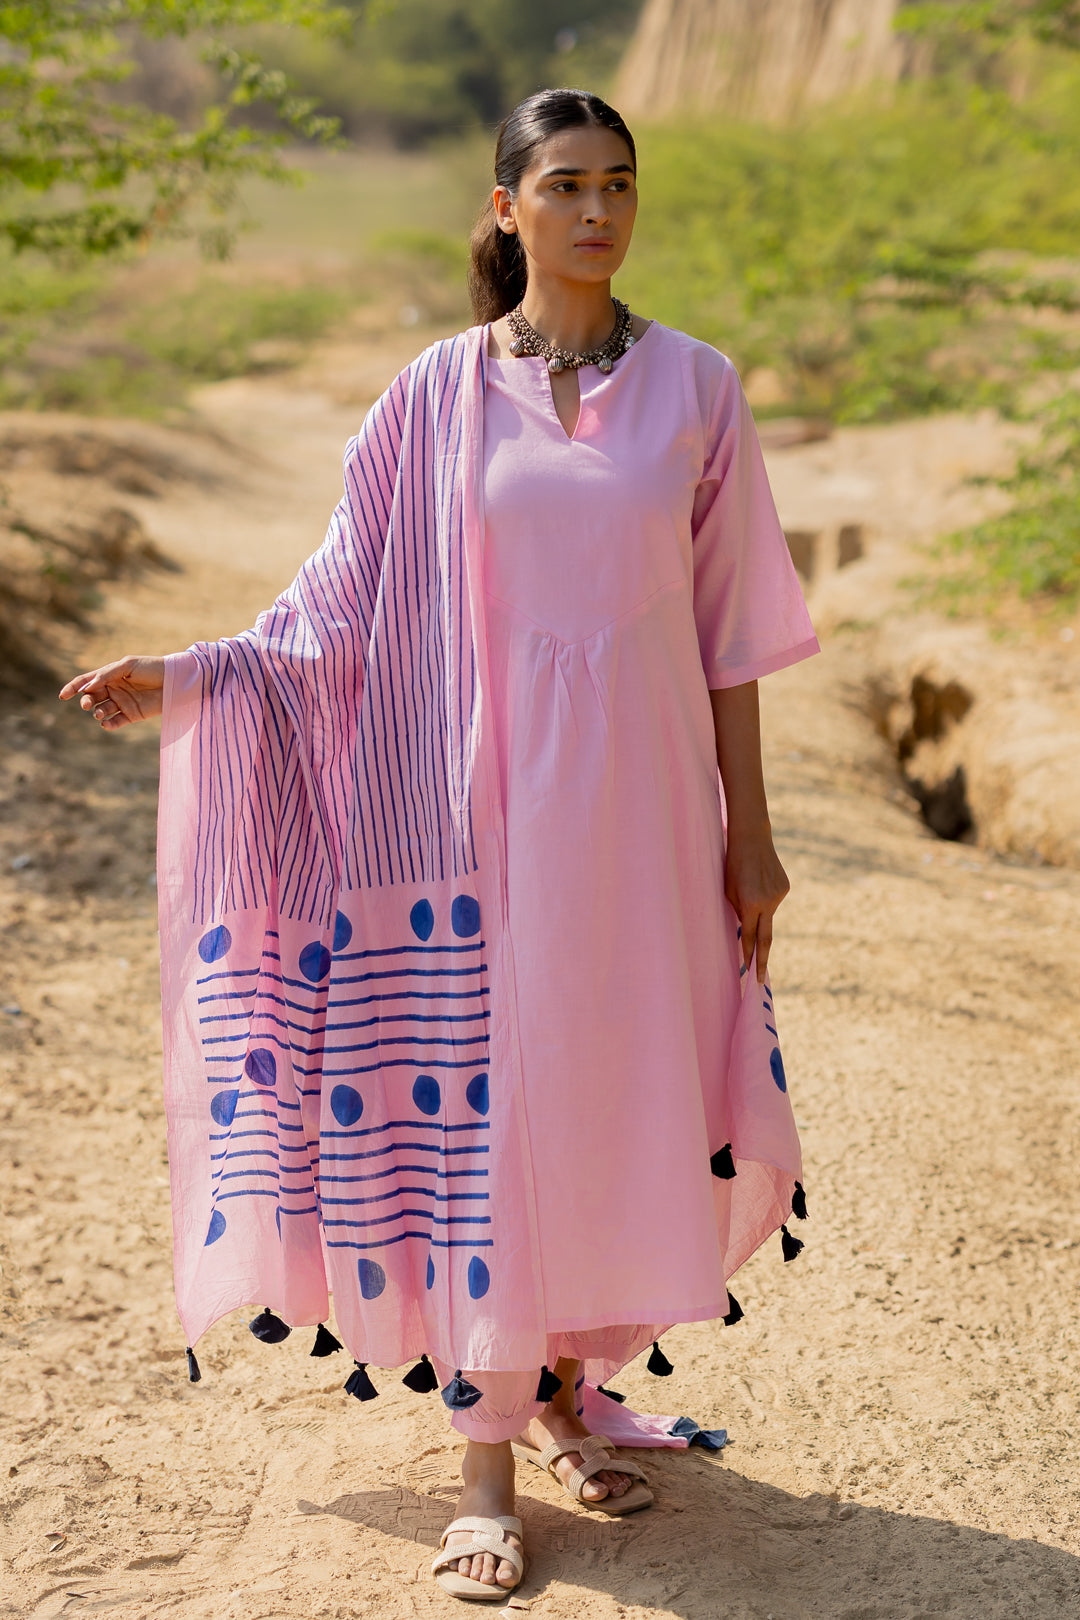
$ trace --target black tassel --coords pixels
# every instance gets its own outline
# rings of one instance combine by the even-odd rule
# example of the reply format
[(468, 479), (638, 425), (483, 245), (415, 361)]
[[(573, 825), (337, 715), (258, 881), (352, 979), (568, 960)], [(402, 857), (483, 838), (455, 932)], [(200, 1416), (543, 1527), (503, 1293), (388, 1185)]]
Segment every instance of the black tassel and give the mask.
[(710, 1159), (710, 1167), (713, 1175), (720, 1179), (732, 1179), (737, 1175), (732, 1152), (732, 1146), (729, 1141), (723, 1148), (712, 1155)]
[(563, 1387), (563, 1381), (544, 1364), (541, 1370), (535, 1397), (537, 1401), (548, 1404)]
[(463, 1378), (459, 1368), (450, 1383), (441, 1390), (442, 1398), (446, 1406), (451, 1409), (468, 1409), (482, 1398), (482, 1391)]
[(354, 1370), (344, 1385), (345, 1391), (362, 1402), (377, 1398), (378, 1392), (368, 1376), (366, 1369), (367, 1364), (356, 1362)]
[(805, 1246), (802, 1240), (792, 1236), (785, 1225), (781, 1227), (783, 1257), (785, 1262), (789, 1262), (795, 1259), (802, 1251)]
[(808, 1219), (805, 1192), (801, 1182), (796, 1181), (792, 1201), (792, 1213), (797, 1219), (804, 1220)]
[(323, 1324), (319, 1324), (315, 1340), (310, 1353), (312, 1357), (325, 1357), (343, 1349), (343, 1345)]
[(598, 1392), (613, 1400), (619, 1404), (624, 1404), (627, 1397), (623, 1394), (600, 1385), (597, 1388)]
[(670, 1376), (674, 1370), (673, 1366), (660, 1349), (658, 1341), (654, 1341), (652, 1351), (646, 1365), (647, 1371), (656, 1376), (663, 1377)]
[(266, 1307), (249, 1324), (249, 1328), (253, 1335), (262, 1342), (272, 1344), (283, 1342), (291, 1333), (291, 1328)]
[(404, 1385), (414, 1392), (420, 1394), (433, 1392), (439, 1387), (436, 1373), (425, 1352), (420, 1360), (401, 1380)]
[(201, 1381), (201, 1372), (193, 1347), (187, 1346), (186, 1351), (187, 1366), (189, 1381), (194, 1384)]
[(723, 1319), (724, 1325), (731, 1326), (743, 1319), (744, 1313), (737, 1299), (729, 1291), (728, 1295), (729, 1305), (729, 1310)]

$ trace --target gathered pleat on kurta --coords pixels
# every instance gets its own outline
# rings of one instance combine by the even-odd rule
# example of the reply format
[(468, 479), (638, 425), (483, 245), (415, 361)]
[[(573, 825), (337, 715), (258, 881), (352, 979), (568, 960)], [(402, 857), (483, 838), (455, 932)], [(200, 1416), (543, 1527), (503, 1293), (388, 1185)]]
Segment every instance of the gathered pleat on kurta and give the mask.
[[(430, 348), (378, 400), (345, 456), (345, 490), (324, 544), (253, 630), (167, 660), (159, 850), (167, 1105), (179, 1312), (191, 1343), (230, 1308), (258, 1301), (296, 1324), (322, 1321), (332, 1291), (339, 1332), (358, 1361), (394, 1367), (426, 1351), (446, 1367), (495, 1372), (536, 1369), (580, 1333), (599, 1379), (672, 1322), (724, 1315), (731, 1272), (787, 1217), (801, 1166), (768, 988), (740, 975), (736, 920), (723, 896), (724, 830), (708, 691), (782, 667), (816, 648), (770, 496), (749, 413), (731, 364), (706, 346), (655, 324), (607, 378), (586, 367), (575, 435), (559, 425), (541, 363), (488, 361), (485, 327)], [(719, 1180), (708, 1160), (730, 1142), (737, 1175)]]

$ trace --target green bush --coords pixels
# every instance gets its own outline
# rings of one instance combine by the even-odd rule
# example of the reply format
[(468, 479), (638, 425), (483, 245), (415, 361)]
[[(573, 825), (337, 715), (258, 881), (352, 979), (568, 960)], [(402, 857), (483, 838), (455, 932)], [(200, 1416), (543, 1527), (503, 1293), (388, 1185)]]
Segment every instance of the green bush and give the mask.
[(1003, 309), (1037, 300), (1034, 257), (1080, 252), (1080, 71), (1047, 72), (1037, 97), (1022, 105), (955, 81), (903, 88), (887, 105), (825, 110), (792, 129), (720, 124), (645, 131), (640, 142), (642, 206), (635, 246), (620, 285), (636, 306), (725, 348), (744, 370), (765, 364), (782, 372), (795, 409), (822, 411), (841, 421), (864, 421), (972, 403), (1005, 403), (1039, 341), (1036, 334), (1019, 343), (1016, 319), (1003, 320)]

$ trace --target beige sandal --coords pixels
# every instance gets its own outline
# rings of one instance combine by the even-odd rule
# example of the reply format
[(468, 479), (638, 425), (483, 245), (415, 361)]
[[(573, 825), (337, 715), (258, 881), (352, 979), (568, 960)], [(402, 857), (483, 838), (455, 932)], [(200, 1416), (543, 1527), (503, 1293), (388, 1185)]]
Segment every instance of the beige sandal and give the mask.
[[(451, 1595), (464, 1600), (495, 1601), (508, 1598), (521, 1582), (524, 1570), (524, 1555), (506, 1539), (508, 1533), (522, 1538), (521, 1520), (508, 1514), (496, 1518), (466, 1517), (453, 1521), (442, 1534), (439, 1554), (432, 1563), (431, 1570), (439, 1585)], [(512, 1587), (480, 1582), (447, 1567), (463, 1558), (489, 1553), (498, 1561), (507, 1561), (513, 1565), (517, 1579)], [(451, 1549), (446, 1548), (447, 1536), (460, 1531), (472, 1532), (472, 1540)]]
[[(522, 1442), (512, 1442), (512, 1450), (515, 1457), (528, 1461), (548, 1472), (567, 1493), (584, 1507), (612, 1516), (620, 1516), (649, 1507), (655, 1499), (647, 1486), (647, 1477), (637, 1464), (621, 1457), (616, 1460), (611, 1456), (618, 1448), (605, 1436), (591, 1435), (564, 1442), (553, 1441), (541, 1451)], [(637, 1478), (638, 1483), (618, 1497), (610, 1495), (600, 1499), (587, 1499), (582, 1495), (584, 1483), (605, 1469)], [(584, 1459), (565, 1483), (555, 1472), (554, 1464), (561, 1456), (578, 1453)]]

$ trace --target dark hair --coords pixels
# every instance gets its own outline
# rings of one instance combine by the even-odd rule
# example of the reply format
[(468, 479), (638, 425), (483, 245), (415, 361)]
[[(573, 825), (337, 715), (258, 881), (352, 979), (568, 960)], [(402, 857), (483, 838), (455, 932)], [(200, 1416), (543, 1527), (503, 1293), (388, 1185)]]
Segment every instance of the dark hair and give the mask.
[[(525, 173), (533, 164), (544, 141), (567, 128), (589, 126), (609, 129), (624, 140), (636, 167), (636, 152), (633, 138), (621, 116), (598, 96), (582, 90), (560, 88), (541, 91), (525, 99), (507, 116), (498, 130), (494, 166), (496, 182), (515, 195)], [(493, 322), (518, 305), (525, 293), (527, 274), (525, 254), (518, 234), (504, 232), (497, 223), (493, 200), (489, 196), (471, 236), (468, 284), (477, 323)]]

